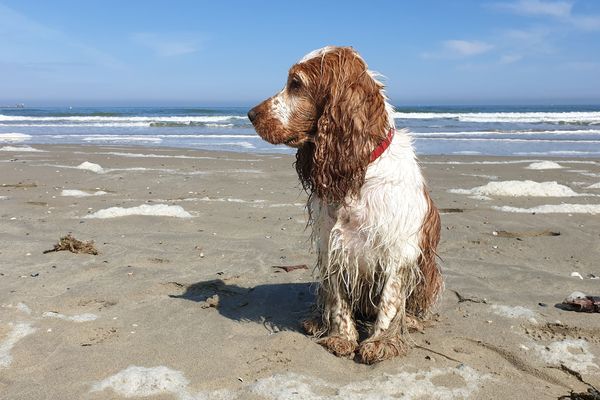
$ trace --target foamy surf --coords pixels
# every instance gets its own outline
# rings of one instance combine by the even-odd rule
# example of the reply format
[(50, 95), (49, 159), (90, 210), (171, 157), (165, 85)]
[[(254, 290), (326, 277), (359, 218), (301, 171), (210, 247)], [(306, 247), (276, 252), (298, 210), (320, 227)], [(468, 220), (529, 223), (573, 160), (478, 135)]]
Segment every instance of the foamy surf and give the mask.
[(27, 134), (19, 133), (0, 133), (0, 143), (5, 142), (12, 142), (14, 143), (27, 141), (27, 140), (31, 139), (31, 135)]
[(43, 152), (43, 150), (41, 150), (28, 146), (4, 146), (0, 148), (0, 151), (13, 152)]
[(134, 216), (161, 216), (181, 218), (192, 218), (191, 214), (184, 210), (181, 206), (160, 204), (152, 205), (144, 204), (139, 206), (127, 208), (117, 207), (113, 207), (106, 209), (99, 210), (84, 217), (88, 219), (101, 219)]
[(83, 141), (88, 142), (143, 142), (160, 143), (162, 140), (162, 138), (153, 136), (131, 136), (109, 135), (99, 135), (95, 136), (89, 136), (82, 138)]
[(438, 119), (450, 119), (465, 122), (490, 123), (498, 122), (501, 123), (549, 123), (558, 124), (562, 123), (591, 125), (600, 124), (600, 112), (493, 112), (489, 113), (483, 112), (461, 113), (446, 113), (408, 112), (395, 112), (393, 115), (395, 119), (421, 119), (425, 120)]

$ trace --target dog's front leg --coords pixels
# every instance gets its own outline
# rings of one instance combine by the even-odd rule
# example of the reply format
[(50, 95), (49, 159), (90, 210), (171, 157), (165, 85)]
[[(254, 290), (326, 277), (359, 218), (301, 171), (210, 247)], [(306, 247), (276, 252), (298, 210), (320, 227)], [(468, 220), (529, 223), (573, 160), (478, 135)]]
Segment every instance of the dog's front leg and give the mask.
[(378, 308), (378, 312), (371, 336), (361, 343), (359, 350), (360, 360), (365, 363), (371, 364), (406, 353), (408, 347), (402, 337), (406, 330), (405, 325), (405, 319), (406, 295), (403, 290), (403, 281), (401, 275), (395, 275), (387, 280), (382, 291)]
[(338, 356), (348, 356), (352, 355), (358, 346), (358, 333), (352, 317), (352, 308), (347, 298), (343, 293), (340, 288), (333, 290), (327, 290), (323, 293), (324, 299), (323, 321), (325, 325), (329, 327), (326, 337), (320, 338), (319, 343), (332, 353)]

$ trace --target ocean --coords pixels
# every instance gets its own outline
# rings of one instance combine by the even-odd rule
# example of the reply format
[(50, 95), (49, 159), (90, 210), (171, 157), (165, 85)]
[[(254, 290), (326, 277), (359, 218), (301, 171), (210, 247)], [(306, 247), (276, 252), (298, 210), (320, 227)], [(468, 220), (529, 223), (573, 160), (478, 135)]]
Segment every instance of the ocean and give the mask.
[[(0, 108), (0, 145), (15, 144), (70, 144), (133, 145), (269, 153), (294, 153), (293, 149), (268, 144), (258, 137), (246, 116), (248, 108), (238, 107), (204, 108), (197, 107), (38, 107), (34, 108)], [(433, 106), (397, 107), (394, 115), (397, 128), (408, 128), (413, 132), (417, 154), (584, 157), (596, 157), (600, 155), (600, 106), (579, 106)]]

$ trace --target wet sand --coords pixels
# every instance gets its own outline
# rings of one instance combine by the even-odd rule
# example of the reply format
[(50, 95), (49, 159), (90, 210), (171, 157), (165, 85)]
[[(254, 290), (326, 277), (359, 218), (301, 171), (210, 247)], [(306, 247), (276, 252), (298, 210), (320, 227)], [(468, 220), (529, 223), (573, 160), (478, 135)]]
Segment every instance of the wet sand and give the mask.
[[(528, 209), (544, 205), (600, 204), (600, 161), (581, 159), (554, 159), (561, 169), (527, 169), (536, 159), (428, 156), (420, 158), (434, 200), (442, 211), (442, 239), (439, 253), (447, 287), (431, 327), (412, 336), (416, 346), (407, 356), (368, 366), (332, 356), (299, 330), (298, 322), (313, 303), (311, 270), (315, 257), (310, 251), (304, 206), (307, 197), (300, 188), (289, 156), (105, 146), (34, 146), (38, 152), (9, 148), (0, 152), (0, 397), (10, 399), (114, 399), (149, 396), (153, 399), (203, 399), (452, 398), (493, 399), (520, 398), (550, 399), (589, 387), (583, 381), (600, 387), (600, 315), (567, 311), (555, 306), (574, 290), (600, 296), (600, 239), (600, 216), (587, 213), (504, 212), (497, 207)], [(505, 196), (466, 190), (501, 181), (557, 182), (578, 194), (570, 197)], [(67, 251), (44, 253), (68, 233), (81, 240), (93, 240), (99, 255), (75, 254)], [(289, 272), (272, 266), (308, 265)], [(139, 215), (114, 216), (142, 212), (169, 216)]]

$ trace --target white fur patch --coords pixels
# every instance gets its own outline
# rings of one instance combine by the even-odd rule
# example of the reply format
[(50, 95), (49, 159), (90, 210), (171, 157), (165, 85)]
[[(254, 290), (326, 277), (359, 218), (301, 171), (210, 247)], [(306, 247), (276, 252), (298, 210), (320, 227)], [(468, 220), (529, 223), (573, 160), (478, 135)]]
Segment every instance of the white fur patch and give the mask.
[(334, 46), (326, 46), (321, 48), (312, 51), (307, 54), (301, 59), (300, 59), (298, 63), (303, 63), (308, 61), (314, 58), (322, 56), (327, 53), (331, 51), (336, 47)]
[(290, 104), (288, 104), (289, 99), (286, 95), (284, 90), (283, 90), (271, 99), (271, 111), (274, 116), (286, 127), (292, 114), (292, 108)]

